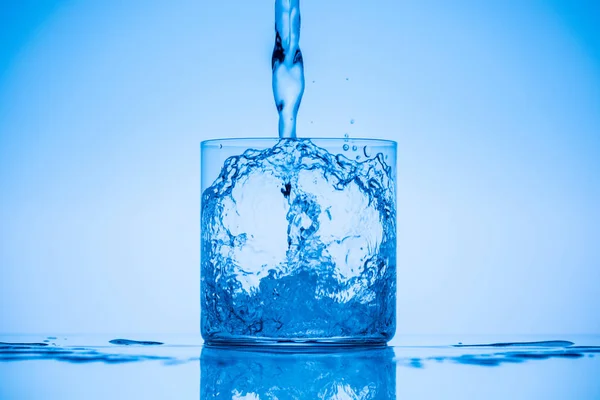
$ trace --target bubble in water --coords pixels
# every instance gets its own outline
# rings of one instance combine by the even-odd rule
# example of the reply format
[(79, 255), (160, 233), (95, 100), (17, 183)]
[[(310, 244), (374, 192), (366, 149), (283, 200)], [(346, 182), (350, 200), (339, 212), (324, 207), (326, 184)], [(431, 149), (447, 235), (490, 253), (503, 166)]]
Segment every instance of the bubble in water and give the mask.
[(352, 118), (350, 121), (350, 124), (354, 124), (355, 122), (354, 118), (353, 120)]
[(344, 137), (347, 142), (348, 137), (349, 139), (349, 134), (347, 133), (345, 133), (344, 136)]
[(353, 151), (357, 151), (357, 146), (355, 145), (353, 145), (352, 148)]
[(343, 146), (343, 150), (346, 151), (350, 150), (349, 149), (349, 145), (348, 144), (344, 144)]
[(223, 145), (221, 144), (219, 144), (219, 149), (222, 149), (223, 147)]
[(365, 145), (363, 148), (363, 152), (365, 157), (370, 157), (370, 153), (368, 149), (368, 146)]

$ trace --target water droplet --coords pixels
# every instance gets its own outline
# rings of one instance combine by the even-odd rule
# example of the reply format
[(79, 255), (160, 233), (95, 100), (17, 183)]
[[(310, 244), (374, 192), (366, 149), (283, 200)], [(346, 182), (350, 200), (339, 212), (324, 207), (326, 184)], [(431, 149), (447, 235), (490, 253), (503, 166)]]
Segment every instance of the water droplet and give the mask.
[(349, 148), (348, 144), (344, 144), (343, 146), (343, 150), (346, 151), (350, 150), (349, 149)]
[(356, 160), (360, 160), (361, 156), (360, 158), (360, 155), (357, 155), (356, 158)]
[(347, 133), (344, 134), (345, 141), (348, 141), (349, 137), (349, 134)]
[(310, 121), (311, 124), (313, 124), (313, 121)]
[(223, 147), (223, 145), (221, 144), (219, 144), (219, 149), (222, 149)]
[(353, 147), (352, 145), (352, 150), (355, 151), (357, 150), (357, 146), (355, 144)]
[(368, 158), (369, 156), (370, 158), (369, 150), (368, 152), (368, 147), (366, 146), (364, 146), (363, 149), (364, 156)]
[(314, 80), (312, 81), (313, 85), (316, 81)]
[(350, 124), (354, 124), (355, 122), (354, 118), (353, 120), (352, 118), (350, 121)]
[(346, 77), (346, 81), (349, 81), (349, 79), (350, 78)]

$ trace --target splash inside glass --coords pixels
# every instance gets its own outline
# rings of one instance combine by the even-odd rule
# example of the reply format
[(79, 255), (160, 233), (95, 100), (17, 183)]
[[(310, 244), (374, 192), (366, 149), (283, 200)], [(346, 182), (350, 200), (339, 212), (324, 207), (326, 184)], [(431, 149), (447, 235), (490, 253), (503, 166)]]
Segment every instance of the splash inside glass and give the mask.
[(381, 139), (230, 139), (202, 142), (201, 283), (202, 335), (207, 342), (248, 343), (384, 343), (391, 339), (395, 330), (396, 292), (396, 237), (395, 142)]

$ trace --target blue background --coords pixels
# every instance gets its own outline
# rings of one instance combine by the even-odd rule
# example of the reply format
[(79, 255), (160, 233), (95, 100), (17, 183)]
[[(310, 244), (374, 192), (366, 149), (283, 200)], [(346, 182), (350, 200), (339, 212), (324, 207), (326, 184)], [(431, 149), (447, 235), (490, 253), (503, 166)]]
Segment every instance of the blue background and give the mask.
[[(398, 140), (398, 263), (398, 334), (435, 333), (600, 333), (600, 245), (600, 4), (595, 1), (414, 1), (304, 0), (302, 39), (307, 85), (299, 117), (298, 135), (313, 137), (374, 137)], [(1, 0), (0, 19), (0, 332), (61, 333), (199, 332), (199, 141), (211, 138), (277, 135), (277, 117), (271, 91), (270, 58), (273, 45), (273, 2), (92, 0)]]

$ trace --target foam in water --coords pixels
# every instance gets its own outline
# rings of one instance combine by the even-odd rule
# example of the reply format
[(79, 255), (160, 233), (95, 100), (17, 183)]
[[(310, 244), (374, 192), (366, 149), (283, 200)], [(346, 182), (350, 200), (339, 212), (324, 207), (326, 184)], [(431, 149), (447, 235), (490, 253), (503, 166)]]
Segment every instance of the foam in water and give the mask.
[(272, 82), (275, 101), (279, 116), (279, 138), (296, 138), (296, 118), (304, 90), (305, 83), (304, 76), (303, 57), (299, 46), (301, 18), (300, 17), (299, 0), (276, 0), (275, 11), (275, 28), (276, 32), (275, 45), (272, 57), (272, 67), (273, 75)]
[(361, 162), (350, 160), (342, 155), (334, 155), (305, 139), (282, 139), (275, 147), (261, 151), (249, 149), (243, 154), (228, 159), (215, 183), (202, 194), (202, 331), (210, 339), (230, 339), (241, 337), (291, 339), (353, 337), (383, 341), (392, 337), (395, 328), (396, 222), (394, 183), (391, 170), (381, 154)]

